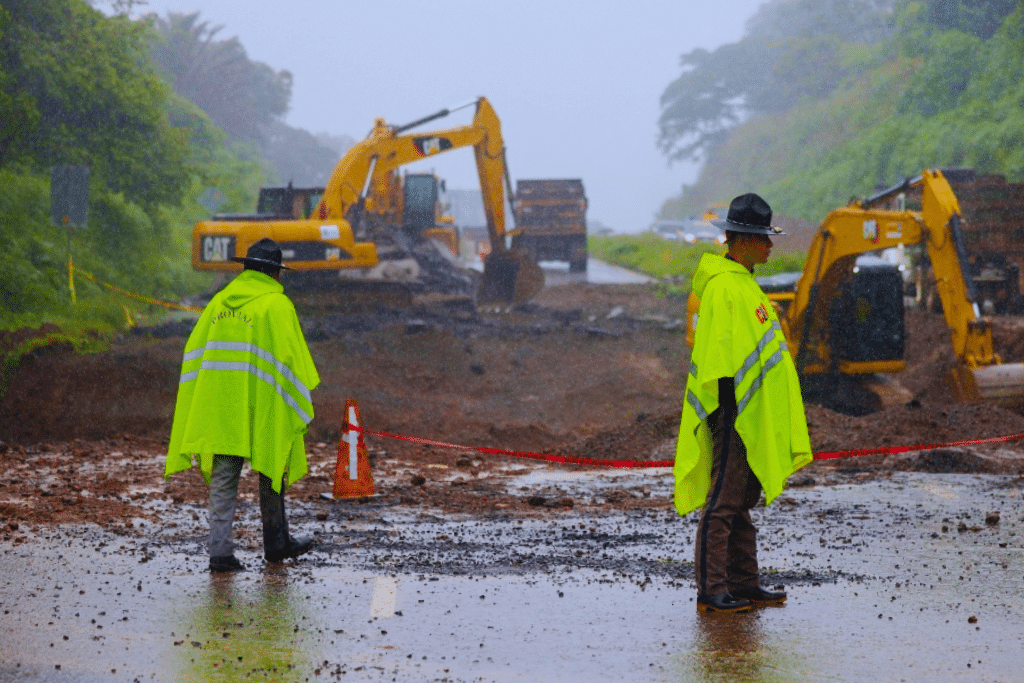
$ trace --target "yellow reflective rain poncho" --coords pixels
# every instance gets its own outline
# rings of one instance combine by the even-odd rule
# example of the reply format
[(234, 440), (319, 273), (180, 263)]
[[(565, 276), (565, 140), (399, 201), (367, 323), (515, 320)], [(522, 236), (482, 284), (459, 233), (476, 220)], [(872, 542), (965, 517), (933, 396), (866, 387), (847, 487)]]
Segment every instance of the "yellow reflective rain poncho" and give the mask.
[(289, 485), (308, 473), (303, 437), (314, 414), (309, 392), (319, 384), (319, 377), (300, 328), (293, 304), (283, 293), (283, 286), (268, 275), (246, 269), (210, 301), (192, 332), (185, 350), (164, 477), (190, 468), (197, 456), (204, 479), (210, 483), (213, 454), (241, 456), (249, 461), (252, 469), (269, 477), (279, 493), (285, 472)]
[(733, 377), (737, 410), (736, 428), (747, 450), (750, 467), (760, 482), (769, 504), (782, 492), (787, 476), (813, 461), (797, 372), (773, 308), (750, 272), (742, 265), (717, 254), (704, 254), (694, 277), (692, 289), (701, 302), (680, 426), (674, 470), (676, 483), (674, 501), (679, 514), (685, 514), (704, 505), (709, 491), (712, 460), (711, 434), (705, 419), (719, 406), (718, 381), (720, 377)]

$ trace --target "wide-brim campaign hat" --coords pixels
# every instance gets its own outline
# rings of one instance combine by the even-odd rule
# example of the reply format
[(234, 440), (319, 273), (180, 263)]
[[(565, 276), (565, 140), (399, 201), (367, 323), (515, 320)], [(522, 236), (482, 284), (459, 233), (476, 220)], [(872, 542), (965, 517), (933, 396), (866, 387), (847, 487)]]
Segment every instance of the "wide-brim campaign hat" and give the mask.
[(768, 203), (755, 193), (748, 193), (736, 197), (730, 204), (727, 216), (724, 220), (710, 221), (722, 230), (742, 233), (772, 235), (785, 235), (780, 227), (771, 225), (772, 211)]
[(245, 257), (230, 257), (232, 261), (239, 262), (248, 265), (258, 265), (269, 266), (274, 268), (289, 269), (289, 267), (282, 264), (282, 251), (274, 240), (267, 238), (263, 238), (250, 246)]

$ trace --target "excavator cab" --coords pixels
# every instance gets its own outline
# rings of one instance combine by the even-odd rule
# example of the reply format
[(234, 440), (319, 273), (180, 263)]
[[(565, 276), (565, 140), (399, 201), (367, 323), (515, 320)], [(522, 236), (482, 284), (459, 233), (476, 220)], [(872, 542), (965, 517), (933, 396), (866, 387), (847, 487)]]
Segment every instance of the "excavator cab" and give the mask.
[(904, 357), (905, 329), (902, 274), (897, 266), (878, 257), (865, 255), (856, 259), (849, 278), (842, 282), (829, 312), (829, 334), (833, 356), (840, 361), (859, 362), (882, 361), (902, 361)]
[(302, 188), (296, 188), (290, 183), (284, 187), (265, 187), (260, 189), (257, 207), (257, 214), (264, 215), (271, 215), (277, 218), (290, 218), (298, 220), (310, 218), (319, 203), (324, 191), (324, 187)]
[(402, 227), (409, 235), (420, 236), (425, 231), (435, 227), (437, 206), (440, 199), (439, 180), (432, 174), (407, 174), (404, 179), (403, 188), (404, 199), (402, 213)]

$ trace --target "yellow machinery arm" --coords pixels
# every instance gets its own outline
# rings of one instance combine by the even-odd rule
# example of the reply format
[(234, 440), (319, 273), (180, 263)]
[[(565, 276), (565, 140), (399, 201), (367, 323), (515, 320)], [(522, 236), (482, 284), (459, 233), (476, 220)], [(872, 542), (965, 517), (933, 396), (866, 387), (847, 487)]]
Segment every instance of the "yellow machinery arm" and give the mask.
[(493, 108), (485, 97), (470, 103), (476, 105), (475, 116), (469, 125), (434, 132), (402, 134), (407, 130), (447, 115), (460, 108), (446, 109), (404, 126), (392, 127), (379, 118), (369, 136), (350, 149), (335, 168), (327, 184), (319, 211), (321, 220), (344, 220), (357, 230), (365, 214), (385, 209), (374, 205), (376, 198), (387, 197), (394, 170), (403, 165), (458, 148), (472, 147), (478, 171), (492, 253), (485, 260), (484, 279), (480, 294), (480, 300), (522, 301), (531, 298), (543, 287), (543, 274), (539, 267), (517, 254), (511, 254), (506, 245), (506, 188), (511, 193), (500, 122)]
[(390, 172), (404, 165), (457, 148), (473, 147), (477, 163), (488, 221), (488, 229), (492, 237), (503, 237), (505, 208), (503, 180), (505, 164), (503, 143), (499, 119), (487, 99), (481, 97), (475, 102), (477, 110), (472, 123), (466, 126), (428, 133), (400, 134), (406, 130), (447, 115), (466, 106), (446, 109), (407, 125), (399, 127), (389, 126), (384, 119), (378, 119), (371, 133), (348, 151), (335, 168), (326, 186), (320, 210), (320, 218), (350, 220), (354, 211), (374, 211), (374, 206), (366, 206), (368, 199), (371, 204), (373, 195), (382, 196), (388, 193), (387, 183)]
[[(830, 303), (835, 300), (842, 275), (851, 269), (857, 256), (864, 253), (910, 243), (924, 243), (931, 260), (958, 365), (947, 377), (947, 382), (961, 400), (993, 399), (1003, 401), (1015, 401), (1024, 396), (1024, 365), (1002, 363), (993, 352), (990, 323), (981, 317), (972, 292), (973, 283), (965, 278), (966, 253), (957, 198), (940, 170), (931, 170), (863, 201), (835, 210), (827, 216), (812, 243), (805, 268), (785, 317), (788, 339), (802, 373), (822, 373), (836, 370), (846, 374), (893, 372), (903, 370), (903, 360), (857, 362), (832, 360), (827, 330)], [(877, 209), (873, 207), (914, 186), (922, 186), (922, 211)]]

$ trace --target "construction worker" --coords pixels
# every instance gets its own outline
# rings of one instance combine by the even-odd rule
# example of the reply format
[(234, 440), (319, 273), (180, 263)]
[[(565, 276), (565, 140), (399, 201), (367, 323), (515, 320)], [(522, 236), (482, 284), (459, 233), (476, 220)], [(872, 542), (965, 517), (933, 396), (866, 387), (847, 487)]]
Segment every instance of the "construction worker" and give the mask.
[(788, 595), (760, 587), (755, 528), (749, 516), (763, 489), (768, 504), (780, 494), (788, 476), (813, 460), (796, 369), (772, 305), (753, 278), (754, 265), (767, 262), (772, 246), (771, 236), (785, 234), (771, 224), (772, 210), (762, 198), (750, 192), (732, 200), (726, 219), (714, 222), (726, 232), (727, 255), (704, 254), (693, 279), (693, 292), (701, 299), (679, 432), (674, 471), (676, 482), (674, 503), (681, 516), (703, 506), (696, 534), (695, 573), (698, 612), (744, 612), (757, 605), (784, 603)]
[(208, 303), (189, 338), (185, 350), (164, 477), (191, 468), (194, 456), (209, 487), (209, 567), (211, 572), (236, 572), (246, 568), (233, 554), (232, 529), (240, 474), (245, 460), (258, 474), (265, 560), (275, 563), (307, 553), (314, 544), (309, 538), (294, 538), (289, 535), (284, 503), (285, 482), (290, 486), (308, 471), (303, 437), (314, 414), (309, 392), (320, 383), (292, 303), (284, 293), (280, 278), (282, 251), (274, 241), (265, 237), (251, 246), (244, 257), (231, 257), (243, 265), (243, 271)]

